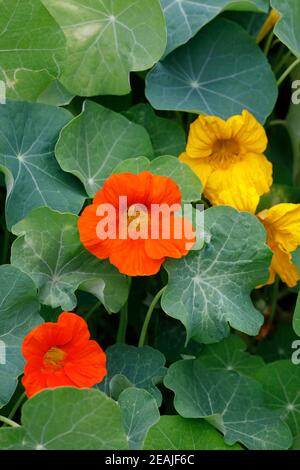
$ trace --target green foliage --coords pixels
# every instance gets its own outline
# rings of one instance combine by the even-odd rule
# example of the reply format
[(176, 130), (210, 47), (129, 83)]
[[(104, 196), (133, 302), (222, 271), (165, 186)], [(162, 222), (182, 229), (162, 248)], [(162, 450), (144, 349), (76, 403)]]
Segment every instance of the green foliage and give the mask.
[(128, 445), (122, 422), (122, 412), (116, 403), (98, 390), (81, 390), (62, 387), (55, 390), (47, 390), (40, 393), (27, 402), (23, 408), (21, 427), (10, 429), (0, 429), (0, 449), (11, 450), (84, 450), (127, 449)]
[(147, 97), (155, 109), (162, 109), (186, 111), (211, 115), (217, 115), (223, 118), (227, 118), (234, 114), (238, 114), (244, 109), (248, 109), (263, 123), (274, 107), (277, 96), (276, 84), (270, 66), (262, 52), (241, 26), (224, 19), (216, 19), (204, 28), (189, 42), (172, 53), (156, 65), (152, 71), (147, 75), (146, 90)]
[(31, 277), (38, 289), (40, 302), (53, 308), (60, 306), (63, 310), (70, 311), (76, 307), (77, 300), (75, 294), (77, 288), (93, 294), (104, 304), (108, 311), (118, 312), (128, 297), (128, 283), (125, 277), (106, 261), (100, 261), (85, 250), (80, 242), (77, 227), (77, 216), (70, 214), (56, 212), (46, 208), (40, 208), (31, 212), (29, 216), (14, 226), (13, 231), (19, 237), (15, 241), (12, 248), (12, 264), (19, 267)]

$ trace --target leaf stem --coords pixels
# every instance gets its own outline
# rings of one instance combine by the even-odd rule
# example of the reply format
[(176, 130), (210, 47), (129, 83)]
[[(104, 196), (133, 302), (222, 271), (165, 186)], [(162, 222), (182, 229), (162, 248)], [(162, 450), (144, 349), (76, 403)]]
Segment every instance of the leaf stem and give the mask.
[(11, 419), (15, 416), (16, 412), (26, 398), (26, 394), (27, 393), (23, 392), (18, 399), (12, 409), (8, 416), (8, 419)]
[(14, 421), (13, 421), (10, 419), (4, 416), (0, 415), (0, 421), (1, 421), (6, 424), (12, 427), (20, 427), (20, 425)]
[(280, 279), (278, 275), (277, 275), (273, 286), (272, 299), (271, 310), (271, 314), (268, 321), (269, 324), (272, 324), (275, 317), (277, 304), (279, 291), (279, 287)]
[(273, 39), (274, 38), (274, 34), (272, 30), (268, 37), (265, 44), (264, 49), (264, 53), (267, 57), (268, 55), (268, 54), (271, 48)]
[(152, 301), (149, 307), (146, 315), (145, 318), (141, 332), (139, 340), (138, 347), (140, 347), (144, 346), (146, 336), (149, 324), (154, 310), (156, 305), (162, 296), (166, 288), (166, 286), (164, 286), (155, 296)]
[(287, 68), (279, 78), (277, 81), (277, 86), (279, 87), (292, 71), (296, 66), (300, 64), (300, 59), (298, 58)]
[[(126, 334), (128, 323), (128, 298), (127, 301), (120, 311), (120, 319), (119, 326), (117, 334), (117, 343), (125, 343), (126, 341)], [(131, 280), (130, 276), (128, 279), (129, 283), (129, 294), (130, 292)]]
[(85, 321), (87, 322), (88, 320), (93, 314), (102, 304), (102, 303), (103, 302), (99, 301), (89, 309), (87, 313), (84, 317)]

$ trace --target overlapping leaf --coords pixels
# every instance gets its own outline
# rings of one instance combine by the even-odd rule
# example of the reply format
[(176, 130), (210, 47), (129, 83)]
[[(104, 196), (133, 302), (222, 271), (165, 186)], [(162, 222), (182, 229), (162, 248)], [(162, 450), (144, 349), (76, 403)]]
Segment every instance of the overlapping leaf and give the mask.
[(82, 206), (85, 198), (84, 190), (78, 181), (70, 175), (63, 172), (56, 161), (54, 154), (54, 147), (57, 141), (60, 130), (71, 119), (71, 114), (63, 109), (40, 104), (10, 101), (6, 105), (0, 106), (0, 170), (5, 172), (7, 189), (6, 212), (6, 223), (9, 228), (27, 215), (33, 208), (47, 206), (60, 211), (67, 211), (78, 214)]
[(149, 429), (150, 428), (159, 421), (160, 416), (155, 398), (147, 391), (139, 388), (130, 387), (124, 390), (119, 397), (118, 403), (123, 412), (123, 419), (126, 435), (127, 433), (128, 439), (129, 449), (133, 450), (142, 449), (145, 437)]
[(229, 445), (240, 442), (250, 449), (269, 449), (285, 449), (290, 447), (292, 443), (292, 437), (289, 429), (280, 418), (280, 413), (266, 408), (264, 404), (262, 387), (253, 379), (240, 375), (235, 372), (223, 371), (212, 371), (202, 366), (201, 359), (178, 361), (170, 367), (164, 381), (165, 385), (175, 392), (174, 405), (179, 414), (186, 418), (205, 418), (215, 427), (224, 434), (225, 443)]
[(219, 341), (229, 333), (229, 323), (233, 328), (251, 335), (257, 335), (263, 322), (263, 317), (254, 307), (250, 298), (251, 290), (266, 281), (268, 277), (271, 253), (265, 242), (266, 238), (265, 230), (255, 217), (247, 213), (239, 212), (232, 208), (220, 206), (205, 211), (205, 228), (210, 234), (210, 240), (201, 251), (192, 253), (178, 261), (170, 260), (164, 264), (169, 274), (168, 286), (163, 296), (161, 304), (167, 314), (180, 320), (186, 327), (188, 339), (193, 338), (205, 343), (210, 343)]
[(167, 46), (165, 54), (169, 53), (179, 46), (185, 43), (197, 33), (202, 27), (213, 19), (222, 11), (226, 9), (248, 10), (268, 12), (268, 0), (214, 0), (213, 2), (210, 0), (160, 0), (166, 17), (168, 37)]
[(18, 99), (35, 100), (39, 95), (60, 72), (60, 67), (65, 58), (66, 50), (66, 41), (62, 30), (39, 0), (28, 0), (24, 1), (16, 0), (0, 0), (0, 79), (5, 82), (8, 97)]
[(121, 410), (115, 402), (97, 390), (84, 390), (62, 387), (56, 389), (43, 391), (26, 402), (22, 410), (22, 426), (18, 428), (0, 428), (0, 449), (9, 450), (120, 450), (128, 448), (127, 439), (123, 427)]
[(41, 0), (63, 30), (67, 39), (67, 58), (61, 78), (62, 82), (71, 93), (84, 96), (112, 94), (121, 95), (130, 92), (129, 75), (130, 71), (146, 70), (159, 60), (163, 53), (166, 45), (166, 31), (163, 13), (158, 0), (104, 0), (100, 2), (96, 0)]
[(91, 293), (98, 297), (109, 311), (118, 312), (126, 300), (128, 293), (128, 283), (126, 277), (120, 274), (112, 265), (93, 256), (86, 250), (80, 242), (77, 226), (77, 216), (65, 213), (59, 213), (47, 208), (38, 208), (33, 211), (21, 222), (14, 226), (13, 232), (20, 237), (14, 242), (12, 249), (12, 263), (28, 274), (34, 281), (39, 291), (39, 298), (41, 302), (54, 308), (60, 306), (63, 310), (70, 311), (75, 307), (77, 302), (75, 294), (76, 289), (80, 289)]
[(253, 377), (256, 377), (257, 371), (264, 366), (264, 361), (258, 356), (252, 355), (246, 352), (247, 346), (245, 342), (242, 339), (235, 335), (231, 335), (220, 343), (206, 346), (199, 356), (202, 365), (213, 371), (220, 371), (224, 370), (235, 371), (242, 375)]
[(25, 335), (34, 327), (43, 322), (42, 318), (39, 315), (39, 305), (36, 288), (32, 280), (25, 274), (15, 267), (8, 265), (2, 265), (0, 268), (0, 408), (8, 402), (13, 394), (17, 385), (17, 378), (22, 373), (24, 362), (21, 352), (21, 346)]
[(170, 155), (178, 156), (185, 148), (186, 140), (184, 130), (179, 124), (174, 121), (157, 116), (150, 105), (143, 104), (141, 103), (129, 109), (125, 114), (129, 119), (145, 128), (150, 136), (155, 156)]
[(161, 416), (160, 421), (149, 430), (145, 443), (144, 449), (151, 450), (210, 450), (242, 450), (242, 447), (237, 444), (230, 446), (224, 443), (223, 438), (219, 432), (214, 429), (211, 425), (204, 420), (198, 419), (186, 419), (179, 416)]
[(159, 389), (155, 385), (162, 381), (166, 371), (164, 366), (165, 362), (165, 358), (159, 351), (147, 346), (140, 348), (123, 344), (117, 344), (108, 348), (106, 352), (107, 356), (107, 368), (108, 372), (103, 382), (99, 385), (100, 389), (111, 396), (111, 383), (116, 375), (119, 380), (122, 375), (125, 379), (126, 385), (144, 389), (152, 395), (160, 406), (162, 399)]
[(300, 387), (300, 372), (299, 365), (294, 365), (289, 358), (289, 360), (282, 360), (271, 363), (257, 371), (257, 379), (263, 386), (265, 396), (265, 400), (269, 408), (280, 411), (282, 417), (289, 426), (294, 436), (300, 435), (300, 397), (299, 393)]
[(138, 173), (147, 170), (155, 174), (169, 177), (175, 181), (180, 189), (182, 197), (182, 202), (189, 202), (198, 201), (201, 199), (202, 189), (202, 185), (199, 179), (187, 165), (174, 157), (166, 155), (156, 158), (150, 162), (147, 158), (143, 157), (132, 158), (122, 162), (114, 168), (114, 173), (129, 172), (137, 174)]
[(118, 163), (128, 158), (142, 155), (152, 156), (152, 148), (150, 139), (146, 131), (140, 126), (133, 123), (121, 115), (90, 101), (86, 101), (82, 113), (71, 121), (63, 130), (56, 147), (56, 157), (62, 168), (78, 177), (83, 183), (88, 194), (93, 197)]
[(279, 21), (275, 26), (274, 31), (275, 34), (296, 56), (300, 57), (300, 33), (299, 29), (300, 13), (300, 5), (299, 1), (295, 0), (271, 0), (271, 5), (274, 9), (278, 11), (281, 17)]
[(242, 27), (235, 23), (222, 18), (218, 18), (203, 28), (195, 37), (159, 62), (147, 76), (146, 87), (146, 95), (153, 107), (157, 109), (189, 111), (227, 118), (235, 114), (239, 114), (243, 109), (247, 109), (263, 123), (274, 108), (278, 92), (274, 75), (266, 58), (260, 49)]

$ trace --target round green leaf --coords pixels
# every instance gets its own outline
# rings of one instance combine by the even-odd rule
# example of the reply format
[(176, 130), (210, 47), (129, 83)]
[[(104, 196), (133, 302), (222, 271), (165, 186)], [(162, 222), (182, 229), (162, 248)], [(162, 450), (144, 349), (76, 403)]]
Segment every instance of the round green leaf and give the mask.
[(150, 105), (141, 103), (129, 109), (125, 114), (130, 120), (142, 126), (146, 129), (150, 136), (155, 156), (170, 155), (178, 156), (185, 149), (186, 141), (185, 133), (182, 127), (174, 121), (157, 116)]
[(209, 234), (210, 239), (201, 251), (191, 253), (187, 256), (179, 260), (168, 260), (164, 265), (169, 275), (168, 285), (163, 295), (161, 305), (165, 312), (169, 315), (180, 320), (186, 328), (188, 340), (192, 338), (204, 343), (211, 343), (219, 341), (229, 334), (229, 323), (233, 328), (251, 335), (257, 335), (263, 323), (263, 316), (254, 308), (250, 296), (251, 291), (258, 285), (263, 284), (268, 278), (271, 253), (266, 244), (266, 234), (262, 225), (253, 215), (224, 206), (218, 206), (206, 210), (204, 214), (205, 229)]
[(0, 21), (0, 79), (6, 83), (7, 96), (16, 99), (34, 99), (60, 72), (60, 65), (64, 60), (66, 52), (66, 41), (62, 30), (39, 0), (28, 0), (24, 1), (16, 0), (0, 0), (0, 8), (1, 12)]
[(159, 62), (147, 76), (146, 87), (146, 95), (153, 107), (157, 109), (188, 111), (220, 116), (225, 119), (235, 114), (241, 113), (243, 109), (248, 109), (259, 121), (264, 122), (273, 109), (277, 98), (277, 88), (274, 75), (266, 58), (255, 42), (242, 27), (237, 24), (219, 17), (201, 30), (194, 38)]
[(269, 7), (268, 0), (213, 0), (183, 0), (179, 1), (175, 0), (161, 0), (166, 18), (168, 35), (167, 46), (165, 54), (168, 54), (179, 46), (185, 43), (191, 38), (204, 26), (224, 10), (229, 9), (257, 11), (267, 12)]
[(82, 390), (74, 388), (59, 387), (53, 390), (46, 390), (39, 393), (24, 404), (22, 411), (22, 427), (10, 429), (6, 428), (0, 428), (0, 449), (9, 450), (88, 450), (119, 450), (128, 449), (127, 439), (123, 427), (121, 410), (115, 402), (99, 391), (95, 390)]
[(185, 418), (205, 418), (215, 427), (224, 434), (225, 443), (229, 445), (239, 442), (245, 445), (248, 449), (265, 450), (286, 449), (291, 446), (292, 438), (289, 428), (280, 420), (280, 413), (270, 410), (264, 406), (262, 386), (251, 378), (240, 375), (235, 372), (223, 371), (213, 371), (206, 369), (201, 363), (201, 359), (180, 361), (170, 366), (163, 383), (175, 393), (174, 405), (178, 413)]
[(163, 13), (158, 0), (104, 0), (100, 2), (96, 0), (41, 0), (63, 30), (67, 39), (67, 57), (60, 79), (65, 87), (73, 94), (85, 96), (113, 94), (120, 95), (130, 92), (129, 72), (146, 70), (159, 60), (163, 53), (166, 45), (166, 29)]
[(61, 167), (79, 178), (84, 185), (89, 196), (93, 197), (118, 163), (128, 158), (142, 155), (152, 156), (152, 148), (150, 139), (146, 131), (140, 126), (133, 123), (121, 115), (90, 101), (86, 101), (81, 114), (73, 119), (62, 131), (55, 150), (57, 159)]
[(159, 351), (147, 346), (140, 348), (123, 344), (117, 344), (109, 347), (106, 351), (107, 357), (107, 374), (104, 380), (98, 387), (110, 396), (111, 394), (111, 382), (115, 375), (122, 375), (127, 379), (127, 383), (133, 386), (147, 390), (156, 400), (159, 406), (162, 400), (160, 391), (156, 386), (164, 377), (166, 370), (164, 366), (165, 362), (165, 358)]
[(151, 427), (159, 421), (160, 416), (155, 398), (145, 390), (138, 388), (131, 387), (122, 392), (119, 398), (118, 403), (123, 412), (123, 419), (125, 431), (128, 437), (129, 450), (137, 450), (142, 448), (146, 434)]
[(10, 101), (5, 105), (0, 106), (0, 119), (1, 123), (0, 138), (0, 170), (5, 173), (7, 189), (6, 212), (6, 223), (9, 228), (27, 215), (33, 208), (47, 206), (60, 211), (79, 212), (86, 198), (83, 188), (75, 178), (63, 172), (56, 161), (54, 154), (54, 148), (61, 128), (70, 120), (71, 114), (63, 109), (41, 104)]
[(300, 370), (298, 365), (294, 365), (289, 358), (289, 360), (282, 360), (269, 364), (262, 368), (257, 373), (257, 380), (263, 385), (265, 396), (265, 401), (270, 408), (280, 411), (283, 418), (289, 426), (294, 436), (300, 435), (300, 397), (299, 393), (300, 385)]
[(43, 322), (42, 318), (39, 315), (40, 306), (38, 301), (36, 288), (32, 280), (25, 274), (15, 267), (8, 265), (2, 265), (0, 268), (0, 408), (8, 402), (12, 396), (17, 386), (17, 378), (23, 372), (24, 362), (21, 352), (21, 346), (25, 335), (34, 327)]
[(121, 275), (116, 269), (106, 261), (102, 261), (90, 254), (81, 244), (77, 227), (77, 216), (65, 213), (59, 213), (46, 208), (40, 208), (34, 210), (22, 221), (13, 227), (13, 232), (20, 237), (12, 245), (12, 263), (28, 274), (34, 281), (39, 291), (40, 302), (53, 308), (61, 306), (62, 310), (70, 311), (74, 309), (77, 303), (75, 292), (78, 289), (92, 293), (100, 300), (109, 311), (118, 312), (128, 298), (128, 282), (125, 276)]
[(237, 444), (233, 446), (229, 446), (225, 444), (222, 435), (204, 420), (196, 419), (186, 419), (179, 416), (161, 416), (160, 421), (150, 429), (146, 439), (144, 449), (149, 450), (236, 450), (242, 450), (242, 447)]
[(258, 370), (264, 366), (264, 362), (261, 357), (252, 355), (246, 352), (247, 346), (245, 342), (242, 339), (235, 335), (231, 335), (218, 344), (210, 345), (206, 345), (198, 358), (204, 366), (211, 370), (216, 371), (227, 370), (235, 371), (242, 375), (253, 377), (255, 377)]
[(300, 4), (298, 0), (271, 0), (271, 6), (279, 12), (281, 18), (275, 26), (274, 31), (275, 35), (297, 56), (300, 57), (300, 33), (299, 29), (300, 13)]

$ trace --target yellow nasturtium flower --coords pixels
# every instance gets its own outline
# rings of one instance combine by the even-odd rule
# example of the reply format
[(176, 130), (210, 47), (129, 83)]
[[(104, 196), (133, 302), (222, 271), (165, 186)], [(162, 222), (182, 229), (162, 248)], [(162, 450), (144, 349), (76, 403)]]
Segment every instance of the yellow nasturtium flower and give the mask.
[(278, 21), (280, 19), (280, 15), (277, 11), (273, 9), (268, 16), (257, 36), (256, 41), (258, 45), (267, 35), (275, 25)]
[(270, 276), (267, 283), (270, 284), (274, 283), (276, 273), (290, 287), (294, 287), (300, 278), (300, 273), (298, 269), (292, 262), (292, 253), (300, 244), (300, 204), (283, 203), (274, 206), (270, 209), (261, 211), (257, 216), (265, 226), (267, 233), (267, 242), (273, 252), (273, 256), (270, 269)]
[(230, 205), (240, 210), (244, 210), (255, 213), (261, 195), (269, 191), (272, 181), (272, 165), (263, 154), (267, 146), (267, 137), (263, 127), (249, 111), (244, 110), (241, 115), (236, 115), (225, 121), (219, 117), (211, 116), (200, 116), (191, 124), (186, 149), (180, 156), (180, 160), (188, 164), (197, 175), (203, 184), (205, 197), (214, 205)]

